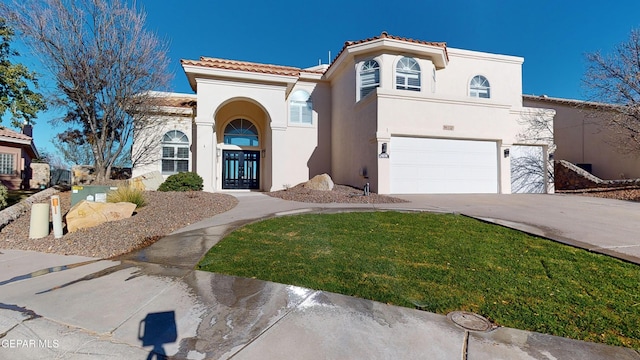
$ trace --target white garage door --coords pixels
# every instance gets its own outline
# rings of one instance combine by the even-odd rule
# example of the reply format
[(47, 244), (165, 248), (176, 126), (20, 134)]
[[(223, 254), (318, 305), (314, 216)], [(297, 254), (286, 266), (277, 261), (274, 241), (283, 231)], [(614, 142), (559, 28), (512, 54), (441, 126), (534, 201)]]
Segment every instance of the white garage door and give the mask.
[(510, 147), (511, 181), (512, 193), (546, 193), (545, 174), (545, 165), (543, 149), (541, 146), (529, 146), (519, 145)]
[(498, 171), (497, 142), (481, 141), (400, 137), (392, 137), (390, 142), (391, 188), (391, 193), (399, 194), (438, 193), (498, 193)]

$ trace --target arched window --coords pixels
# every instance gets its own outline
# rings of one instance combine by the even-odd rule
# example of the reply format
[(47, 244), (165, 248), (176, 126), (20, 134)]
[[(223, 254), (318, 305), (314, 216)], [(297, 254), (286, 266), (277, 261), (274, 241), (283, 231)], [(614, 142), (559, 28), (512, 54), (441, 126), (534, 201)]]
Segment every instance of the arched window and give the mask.
[(380, 81), (380, 68), (378, 62), (374, 60), (366, 60), (362, 65), (360, 72), (360, 97), (361, 99), (370, 93), (376, 88), (379, 87)]
[(183, 132), (176, 130), (168, 131), (163, 137), (162, 144), (162, 174), (173, 174), (179, 172), (185, 172), (189, 171), (189, 139)]
[(421, 84), (420, 73), (420, 68), (416, 60), (411, 58), (404, 57), (398, 61), (396, 68), (396, 89), (416, 91), (420, 91)]
[(470, 83), (469, 90), (469, 96), (479, 98), (490, 98), (490, 86), (489, 82), (485, 77), (480, 75), (475, 75), (472, 79)]
[(290, 122), (298, 124), (312, 124), (313, 112), (313, 106), (311, 98), (309, 94), (305, 91), (301, 90), (296, 90), (290, 97)]
[(241, 146), (259, 146), (258, 133), (257, 129), (251, 121), (244, 119), (235, 119), (226, 126), (224, 133), (224, 143), (227, 144)]

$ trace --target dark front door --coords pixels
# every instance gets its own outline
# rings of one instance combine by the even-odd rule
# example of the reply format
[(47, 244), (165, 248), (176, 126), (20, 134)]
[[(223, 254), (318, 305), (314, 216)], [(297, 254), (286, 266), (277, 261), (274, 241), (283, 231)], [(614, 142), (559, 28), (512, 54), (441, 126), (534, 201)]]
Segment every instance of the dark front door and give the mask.
[(223, 168), (222, 172), (223, 178), (222, 189), (259, 189), (259, 169), (260, 151), (223, 150)]

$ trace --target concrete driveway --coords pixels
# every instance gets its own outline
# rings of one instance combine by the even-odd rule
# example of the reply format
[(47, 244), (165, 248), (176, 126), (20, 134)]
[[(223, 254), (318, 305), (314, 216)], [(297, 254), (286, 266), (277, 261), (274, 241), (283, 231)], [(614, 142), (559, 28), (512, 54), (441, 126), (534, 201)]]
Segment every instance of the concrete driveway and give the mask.
[(162, 239), (146, 249), (112, 260), (107, 260), (0, 249), (0, 359), (144, 359), (168, 355), (176, 359), (382, 359), (640, 359), (637, 351), (562, 338), (510, 328), (476, 330), (477, 319), (464, 314), (454, 318), (315, 290), (194, 270), (194, 266), (205, 252), (233, 228), (260, 219), (304, 212), (347, 211), (355, 209), (402, 209), (459, 212), (554, 236), (564, 241), (630, 256), (638, 247), (633, 242), (640, 230), (637, 225), (639, 207), (634, 203), (565, 196), (528, 195), (462, 195), (404, 196), (410, 203), (383, 205), (308, 204), (275, 199), (259, 193), (238, 193), (239, 205), (230, 211), (192, 225)]
[(609, 255), (640, 264), (640, 203), (575, 195), (562, 195), (514, 194), (510, 195), (403, 195), (398, 197), (408, 200), (417, 208), (435, 211), (455, 212), (497, 223), (588, 250)]

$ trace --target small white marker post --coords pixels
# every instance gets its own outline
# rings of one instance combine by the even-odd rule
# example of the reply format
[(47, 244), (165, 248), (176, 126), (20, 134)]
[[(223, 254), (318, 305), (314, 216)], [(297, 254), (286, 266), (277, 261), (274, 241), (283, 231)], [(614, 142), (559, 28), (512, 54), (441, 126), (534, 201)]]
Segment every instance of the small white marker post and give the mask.
[(54, 237), (56, 238), (60, 238), (63, 236), (62, 223), (62, 218), (60, 204), (60, 197), (57, 195), (53, 195), (51, 198), (51, 207), (53, 227)]

